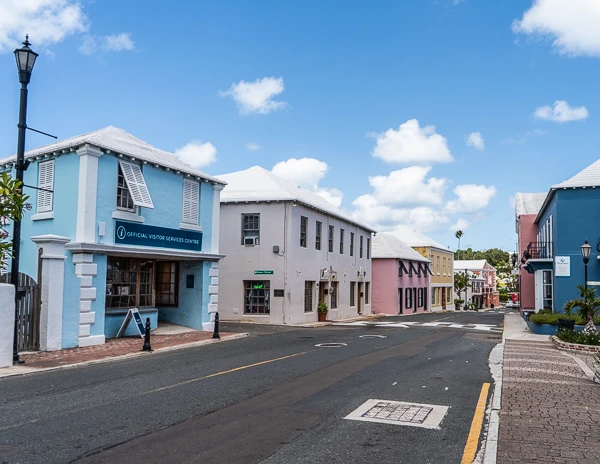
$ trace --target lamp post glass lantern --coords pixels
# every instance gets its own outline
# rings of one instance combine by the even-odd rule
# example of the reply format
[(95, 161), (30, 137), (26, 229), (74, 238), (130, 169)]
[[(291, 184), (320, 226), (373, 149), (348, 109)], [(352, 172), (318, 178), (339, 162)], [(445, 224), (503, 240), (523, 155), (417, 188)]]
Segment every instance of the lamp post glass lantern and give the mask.
[[(589, 244), (587, 240), (585, 240), (585, 243), (580, 247), (584, 264), (584, 287), (586, 291), (587, 289), (588, 273), (588, 265), (592, 247)], [(587, 299), (587, 294), (586, 297)]]
[[(15, 169), (16, 173), (16, 180), (23, 184), (23, 171), (26, 169), (24, 160), (27, 105), (27, 86), (30, 81), (32, 71), (38, 56), (30, 47), (27, 35), (26, 39), (23, 43), (23, 47), (14, 51), (21, 86), (20, 93), (20, 101), (18, 129), (18, 138), (17, 157)], [(24, 362), (19, 359), (18, 346), (19, 317), (18, 310), (19, 300), (21, 296), (18, 286), (19, 266), (21, 231), (21, 219), (16, 219), (13, 223), (13, 239), (11, 269), (11, 282), (15, 287), (15, 323), (13, 345), (13, 364), (19, 364)]]

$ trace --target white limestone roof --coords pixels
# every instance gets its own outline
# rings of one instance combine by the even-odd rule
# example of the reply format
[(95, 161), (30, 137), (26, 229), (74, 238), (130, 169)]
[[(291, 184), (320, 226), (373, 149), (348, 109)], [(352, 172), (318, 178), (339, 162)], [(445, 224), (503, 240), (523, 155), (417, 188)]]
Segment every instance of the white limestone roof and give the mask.
[[(173, 154), (159, 149), (139, 139), (122, 129), (111, 126), (102, 129), (73, 137), (38, 148), (30, 150), (25, 153), (25, 159), (34, 158), (38, 156), (51, 155), (75, 150), (86, 145), (90, 145), (99, 148), (104, 151), (133, 158), (196, 177), (208, 180), (217, 183), (224, 184), (224, 182), (190, 166), (182, 161)], [(0, 167), (16, 162), (16, 154), (0, 160)]]
[(218, 176), (222, 180), (227, 183), (220, 196), (221, 203), (279, 201), (296, 201), (303, 204), (351, 223), (371, 232), (376, 232), (369, 227), (356, 221), (318, 195), (274, 174), (270, 171), (259, 166), (255, 166), (248, 169)]
[(516, 216), (518, 217), (522, 215), (536, 214), (537, 215), (541, 208), (547, 196), (547, 193), (523, 193), (517, 192), (515, 195), (515, 202)]
[(412, 247), (432, 247), (442, 251), (451, 252), (451, 250), (432, 239), (424, 234), (413, 229), (407, 226), (401, 226), (396, 229), (388, 233), (398, 238), (407, 244)]
[(455, 260), (453, 266), (455, 271), (466, 270), (483, 270), (487, 261), (485, 260)]
[(596, 161), (569, 179), (558, 184), (552, 186), (553, 189), (564, 188), (587, 187), (600, 186), (600, 160)]
[(431, 262), (401, 240), (389, 234), (384, 233), (376, 235), (373, 239), (371, 255), (373, 259), (382, 258), (388, 258), (403, 259), (424, 262)]

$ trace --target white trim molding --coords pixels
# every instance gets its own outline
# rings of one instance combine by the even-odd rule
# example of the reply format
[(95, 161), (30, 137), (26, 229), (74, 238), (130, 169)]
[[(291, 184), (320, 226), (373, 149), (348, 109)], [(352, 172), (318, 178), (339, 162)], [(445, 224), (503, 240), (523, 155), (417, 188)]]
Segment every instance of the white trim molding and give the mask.
[(186, 230), (197, 231), (202, 232), (203, 230), (202, 226), (191, 224), (185, 223), (181, 222), (183, 223), (180, 223), (180, 229)]
[(36, 221), (54, 219), (54, 211), (48, 211), (50, 212), (37, 213), (31, 216), (31, 221)]
[(77, 214), (76, 241), (96, 242), (96, 211), (98, 176), (98, 158), (104, 154), (99, 148), (87, 144), (76, 151), (79, 156), (79, 177), (77, 207)]
[(218, 261), (226, 256), (224, 255), (198, 252), (174, 249), (162, 248), (127, 246), (89, 243), (81, 243), (75, 242), (67, 245), (66, 249), (74, 253), (87, 253), (108, 254), (120, 256), (138, 257), (166, 259), (170, 259), (205, 261)]
[(144, 217), (135, 213), (117, 210), (115, 210), (112, 214), (112, 218), (114, 219), (123, 220), (131, 222), (144, 223)]
[(105, 340), (104, 335), (91, 336), (91, 325), (95, 323), (95, 318), (96, 314), (92, 310), (92, 302), (96, 300), (97, 290), (93, 285), (93, 279), (97, 274), (97, 264), (93, 263), (93, 259), (94, 255), (90, 253), (73, 253), (72, 255), (75, 268), (75, 274), (80, 280), (79, 303), (79, 315), (78, 346), (89, 346), (99, 344), (104, 344)]
[(220, 193), (226, 185), (218, 184), (212, 184), (213, 193), (212, 216), (211, 251), (212, 253), (217, 254), (219, 253), (219, 243), (220, 209)]

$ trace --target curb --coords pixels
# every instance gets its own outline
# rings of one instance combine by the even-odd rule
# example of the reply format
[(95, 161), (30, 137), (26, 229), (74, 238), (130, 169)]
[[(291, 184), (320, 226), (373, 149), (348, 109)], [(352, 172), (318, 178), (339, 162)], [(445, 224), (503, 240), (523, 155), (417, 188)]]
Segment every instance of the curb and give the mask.
[(499, 414), (501, 407), (502, 376), (504, 349), (504, 342), (495, 346), (492, 350), (489, 357), (489, 364), (491, 373), (494, 380), (494, 389), (491, 403), (487, 410), (486, 414), (488, 421), (487, 431), (482, 448), (475, 461), (482, 464), (496, 464), (497, 460), (498, 439), (499, 431)]
[[(147, 356), (149, 353), (140, 351), (139, 352), (129, 353), (122, 355), (109, 357), (66, 365), (43, 368), (29, 368), (25, 366), (13, 367), (0, 369), (0, 382), (2, 378), (41, 372), (51, 371), (61, 369), (71, 368), (104, 363), (143, 356)], [(234, 340), (247, 337), (251, 334), (247, 332), (222, 337), (221, 339), (208, 339), (155, 349), (154, 352), (157, 353), (168, 352), (205, 345)], [(2, 372), (2, 370), (17, 370), (12, 372)]]

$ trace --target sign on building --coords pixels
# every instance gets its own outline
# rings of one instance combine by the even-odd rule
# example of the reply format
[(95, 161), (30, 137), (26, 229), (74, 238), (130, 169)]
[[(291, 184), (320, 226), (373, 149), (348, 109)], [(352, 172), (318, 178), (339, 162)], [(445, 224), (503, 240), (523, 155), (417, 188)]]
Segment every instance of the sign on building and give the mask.
[(116, 221), (115, 228), (115, 244), (123, 244), (154, 247), (171, 248), (195, 251), (202, 251), (202, 232), (165, 228), (121, 221)]
[(555, 256), (555, 277), (570, 277), (570, 256)]

